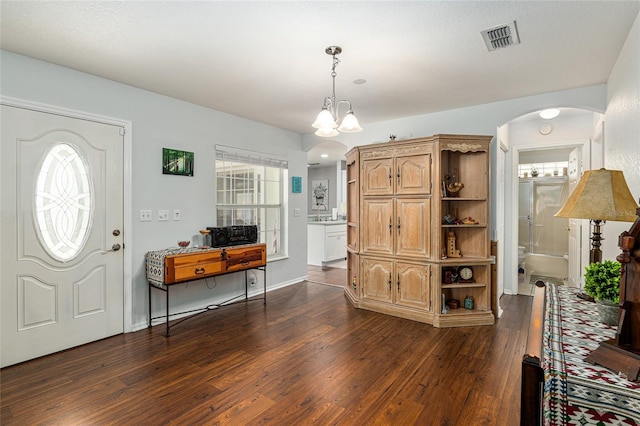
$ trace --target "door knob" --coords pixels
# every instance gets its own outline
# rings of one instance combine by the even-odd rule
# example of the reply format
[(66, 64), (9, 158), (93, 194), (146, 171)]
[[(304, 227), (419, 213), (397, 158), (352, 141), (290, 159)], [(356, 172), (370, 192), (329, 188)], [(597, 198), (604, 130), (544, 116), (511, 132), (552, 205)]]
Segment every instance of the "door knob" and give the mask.
[(121, 247), (120, 244), (116, 244), (118, 243), (114, 244), (113, 243), (112, 250), (113, 251), (119, 251)]
[(118, 229), (114, 229), (112, 233), (114, 237), (115, 236), (119, 236), (120, 234), (120, 230)]

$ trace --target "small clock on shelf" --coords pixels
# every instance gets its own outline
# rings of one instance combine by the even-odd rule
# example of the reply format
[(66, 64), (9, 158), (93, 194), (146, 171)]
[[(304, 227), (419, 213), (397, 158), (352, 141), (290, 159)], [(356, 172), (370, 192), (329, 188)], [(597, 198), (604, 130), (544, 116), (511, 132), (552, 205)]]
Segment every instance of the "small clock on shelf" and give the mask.
[(473, 269), (469, 266), (460, 266), (458, 269), (458, 282), (461, 283), (473, 283), (474, 281)]

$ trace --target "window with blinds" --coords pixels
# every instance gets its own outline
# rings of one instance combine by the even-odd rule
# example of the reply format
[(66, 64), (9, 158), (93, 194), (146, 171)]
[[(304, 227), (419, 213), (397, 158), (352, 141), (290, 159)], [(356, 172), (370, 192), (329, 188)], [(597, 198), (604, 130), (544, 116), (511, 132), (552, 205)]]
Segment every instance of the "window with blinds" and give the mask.
[(287, 181), (288, 161), (267, 154), (218, 145), (216, 149), (216, 218), (218, 227), (238, 225), (258, 225), (259, 242), (266, 243), (268, 259), (286, 256), (285, 240), (286, 220), (286, 189), (284, 185)]

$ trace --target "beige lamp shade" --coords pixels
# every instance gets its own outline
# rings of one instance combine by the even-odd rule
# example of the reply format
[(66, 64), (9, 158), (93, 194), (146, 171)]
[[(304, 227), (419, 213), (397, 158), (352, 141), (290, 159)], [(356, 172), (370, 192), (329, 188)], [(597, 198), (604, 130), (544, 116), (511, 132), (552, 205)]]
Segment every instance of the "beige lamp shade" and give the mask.
[(601, 169), (585, 171), (576, 188), (559, 212), (555, 214), (556, 217), (575, 218), (609, 221), (618, 221), (633, 222), (636, 218), (636, 210), (638, 206), (628, 187), (622, 171)]

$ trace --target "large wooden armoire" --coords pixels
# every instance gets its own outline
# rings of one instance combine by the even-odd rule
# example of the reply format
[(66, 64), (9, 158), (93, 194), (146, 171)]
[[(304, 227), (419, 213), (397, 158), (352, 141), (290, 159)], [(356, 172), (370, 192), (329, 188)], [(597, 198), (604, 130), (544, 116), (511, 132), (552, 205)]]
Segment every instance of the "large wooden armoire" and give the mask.
[(491, 302), (489, 187), (489, 146), (492, 136), (448, 135), (435, 135), (431, 137), (353, 147), (347, 154), (347, 238), (348, 284), (345, 294), (356, 307), (423, 322), (440, 327), (494, 324)]

